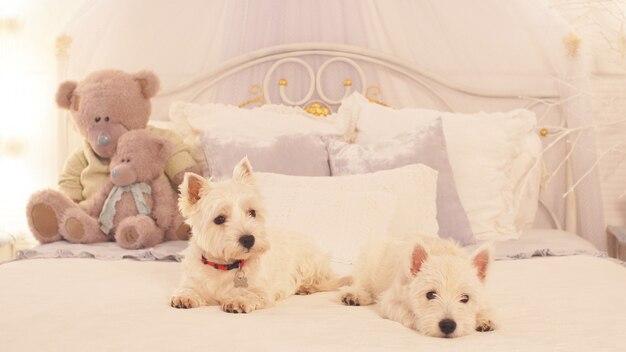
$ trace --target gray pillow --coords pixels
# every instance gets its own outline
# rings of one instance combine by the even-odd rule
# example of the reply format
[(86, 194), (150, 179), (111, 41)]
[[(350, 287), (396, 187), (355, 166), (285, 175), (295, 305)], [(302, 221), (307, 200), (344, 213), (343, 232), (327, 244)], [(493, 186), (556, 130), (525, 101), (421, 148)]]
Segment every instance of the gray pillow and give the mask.
[(234, 167), (243, 157), (247, 156), (255, 171), (276, 173), (295, 176), (330, 176), (326, 143), (321, 136), (305, 134), (282, 135), (274, 137), (244, 137), (222, 136), (205, 133), (201, 138), (201, 144), (207, 164), (209, 175), (215, 180), (230, 178)]
[(328, 140), (328, 149), (330, 169), (333, 176), (365, 173), (391, 169), (418, 163), (431, 167), (439, 172), (437, 184), (437, 218), (441, 237), (454, 239), (462, 245), (475, 244), (475, 238), (470, 225), (469, 220), (458, 195), (453, 173), (448, 158), (445, 138), (442, 127), (442, 122), (439, 117), (430, 124), (397, 136), (393, 139), (380, 141), (366, 145), (350, 144), (334, 140)]

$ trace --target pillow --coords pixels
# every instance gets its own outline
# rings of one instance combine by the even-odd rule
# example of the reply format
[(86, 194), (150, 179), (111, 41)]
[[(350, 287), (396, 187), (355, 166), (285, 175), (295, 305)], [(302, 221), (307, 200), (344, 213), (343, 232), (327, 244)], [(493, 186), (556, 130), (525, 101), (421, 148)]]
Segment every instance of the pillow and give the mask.
[(313, 133), (338, 136), (350, 140), (354, 138), (354, 132), (349, 130), (350, 126), (350, 117), (340, 113), (334, 113), (325, 117), (315, 117), (307, 113), (299, 107), (269, 104), (250, 109), (241, 108), (231, 105), (211, 103), (202, 105), (178, 101), (173, 103), (170, 108), (170, 119), (187, 127), (196, 132), (210, 132), (225, 135), (240, 135), (262, 137), (275, 136), (283, 134), (304, 133)]
[[(421, 164), (417, 164), (391, 170), (380, 171), (368, 174), (331, 177), (316, 177), (294, 176), (258, 172), (254, 172), (256, 183), (260, 190), (275, 188), (298, 191), (303, 189), (312, 192), (375, 192), (389, 192), (397, 198), (390, 224), (387, 233), (394, 235), (419, 234), (437, 236), (438, 226), (436, 218), (436, 193), (437, 171)], [(291, 219), (295, 224), (299, 221), (307, 222), (306, 217), (311, 216), (323, 210), (309, 204), (305, 199), (298, 206), (304, 208), (303, 219)], [(327, 226), (329, 233), (337, 225), (320, 217), (320, 222)], [(364, 216), (356, 215), (357, 221), (367, 221)], [(360, 238), (353, 238), (354, 243), (360, 243)], [(385, 206), (393, 207), (393, 203)], [(359, 226), (351, 223), (350, 226)]]
[(357, 143), (366, 145), (381, 139), (390, 139), (408, 130), (425, 125), (440, 117), (443, 122), (443, 128), (448, 150), (448, 156), (454, 175), (459, 196), (467, 214), (476, 239), (481, 240), (504, 240), (518, 237), (522, 228), (530, 226), (534, 220), (537, 207), (541, 169), (538, 165), (541, 151), (541, 143), (534, 130), (536, 126), (536, 117), (531, 111), (520, 109), (508, 112), (467, 114), (442, 112), (423, 109), (393, 109), (369, 102), (362, 96), (356, 93), (343, 100), (342, 104), (352, 117), (352, 121), (358, 131)]
[(347, 141), (352, 141), (355, 137), (354, 125), (350, 123), (350, 116), (339, 112), (320, 118), (312, 116), (299, 107), (293, 107), (269, 104), (251, 109), (240, 108), (236, 106), (211, 103), (203, 105), (178, 101), (170, 105), (169, 118), (175, 123), (177, 131), (190, 147), (192, 155), (198, 163), (204, 166), (203, 174), (208, 175), (207, 165), (201, 143), (201, 135), (206, 132), (222, 136), (243, 136), (261, 138), (266, 138), (289, 134), (309, 134), (330, 136)]
[(302, 187), (294, 187), (286, 188), (278, 186), (265, 186), (261, 187), (268, 224), (300, 233), (309, 237), (324, 251), (331, 254), (331, 263), (353, 264), (359, 248), (359, 244), (373, 237), (386, 235), (396, 208), (396, 196), (388, 192), (348, 192), (339, 190), (335, 187), (312, 190)]
[(447, 156), (446, 143), (443, 132), (440, 118), (411, 132), (401, 134), (391, 139), (378, 141), (368, 145), (349, 144), (341, 141), (328, 140), (328, 153), (330, 168), (332, 175), (341, 175), (358, 174), (390, 169), (412, 164), (422, 163), (438, 171), (437, 190), (437, 217), (439, 229), (439, 236), (443, 238), (453, 238), (462, 245), (473, 244), (475, 240), (468, 218), (462, 205), (456, 187), (453, 173)]
[(326, 144), (319, 136), (302, 134), (284, 135), (259, 139), (254, 137), (230, 137), (215, 135), (211, 133), (204, 133), (201, 138), (201, 142), (208, 168), (208, 174), (216, 180), (231, 177), (233, 169), (240, 160), (246, 156), (254, 166), (255, 171), (276, 173), (300, 176), (330, 176)]

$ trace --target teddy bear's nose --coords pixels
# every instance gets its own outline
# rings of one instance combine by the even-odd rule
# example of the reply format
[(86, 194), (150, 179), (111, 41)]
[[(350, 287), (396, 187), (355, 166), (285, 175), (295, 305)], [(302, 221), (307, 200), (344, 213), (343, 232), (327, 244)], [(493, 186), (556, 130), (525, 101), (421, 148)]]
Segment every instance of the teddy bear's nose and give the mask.
[(110, 142), (110, 137), (106, 135), (100, 135), (98, 138), (98, 144), (102, 146), (105, 146), (109, 144)]
[(111, 174), (112, 174), (113, 179), (114, 178), (117, 178), (120, 174), (120, 173), (118, 169), (114, 169)]

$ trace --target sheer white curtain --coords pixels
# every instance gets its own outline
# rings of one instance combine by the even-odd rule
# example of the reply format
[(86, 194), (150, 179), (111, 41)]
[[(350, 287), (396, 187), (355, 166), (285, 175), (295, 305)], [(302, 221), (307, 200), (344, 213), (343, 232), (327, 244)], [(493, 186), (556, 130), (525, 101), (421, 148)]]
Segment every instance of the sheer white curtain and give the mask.
[[(557, 91), (567, 103), (552, 107), (538, 104), (542, 124), (559, 123), (554, 112), (561, 109), (566, 113), (566, 127), (584, 126), (592, 122), (585, 90), (586, 67), (584, 44), (571, 56), (563, 39), (573, 30), (544, 1), (512, 0), (508, 1), (490, 0), (465, 1), (445, 0), (333, 0), (195, 1), (175, 2), (164, 0), (127, 1), (119, 0), (80, 1), (63, 30), (74, 39), (71, 51), (69, 77), (79, 79), (92, 70), (114, 67), (132, 71), (147, 68), (158, 72), (165, 89), (172, 88), (240, 54), (274, 45), (299, 42), (328, 42), (349, 44), (378, 50), (411, 62), (459, 84), (491, 92), (507, 91), (524, 92)], [(578, 233), (605, 249), (603, 232), (604, 224), (597, 172), (593, 171), (576, 188)], [(240, 73), (233, 80), (221, 84), (209, 94), (218, 102), (239, 103), (248, 98), (248, 86), (261, 81), (264, 71), (262, 67)], [(383, 89), (383, 99), (395, 106), (428, 105), (420, 92), (410, 90), (387, 72), (369, 72)], [(571, 163), (573, 181), (579, 180), (595, 163), (594, 133), (587, 131), (578, 141)], [(566, 173), (563, 167), (543, 197), (556, 211), (558, 218), (564, 223), (568, 220), (562, 202)], [(456, 109), (464, 111), (508, 109), (507, 101), (487, 106), (456, 96)], [(337, 99), (342, 90), (340, 81), (352, 76), (350, 67), (337, 65), (324, 80), (337, 80), (337, 91), (328, 93)], [(287, 93), (294, 97), (303, 96), (308, 82), (290, 82)], [(554, 169), (567, 148), (565, 141), (554, 148), (559, 154), (545, 156)], [(280, 74), (287, 77), (302, 70), (295, 65), (286, 67)], [(156, 118), (165, 119), (168, 108), (159, 106), (155, 113)]]
[(16, 1), (2, 0), (0, 4), (0, 105), (2, 109), (0, 120), (0, 224), (0, 232), (6, 231), (15, 237), (27, 231), (25, 209), (28, 196), (36, 190), (54, 185), (58, 174), (56, 169), (57, 155), (54, 147), (57, 142), (57, 122), (53, 97), (57, 83), (55, 72), (54, 47), (54, 38), (74, 9), (75, 0), (52, 1), (20, 0)]

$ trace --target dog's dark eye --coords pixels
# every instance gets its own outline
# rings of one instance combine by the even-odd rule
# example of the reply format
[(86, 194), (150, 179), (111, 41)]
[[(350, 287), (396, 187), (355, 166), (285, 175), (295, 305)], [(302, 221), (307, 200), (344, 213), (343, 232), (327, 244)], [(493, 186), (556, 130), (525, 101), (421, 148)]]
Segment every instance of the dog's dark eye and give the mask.
[(428, 293), (427, 291), (426, 297), (428, 300), (432, 300), (436, 298), (437, 296), (436, 292), (434, 291), (429, 291)]
[(214, 223), (218, 225), (219, 225), (223, 224), (226, 220), (226, 218), (222, 215), (217, 216), (214, 220)]
[(109, 122), (110, 118), (107, 116), (106, 118), (105, 116), (105, 120), (104, 118), (105, 122)]
[(463, 295), (461, 298), (460, 302), (463, 303), (467, 303), (469, 300), (469, 296), (467, 295)]
[(102, 118), (98, 116), (98, 117), (95, 118), (95, 122), (98, 123), (96, 122), (100, 122), (101, 119)]
[(248, 215), (254, 218), (256, 217), (256, 211), (253, 209), (252, 209), (248, 211)]

